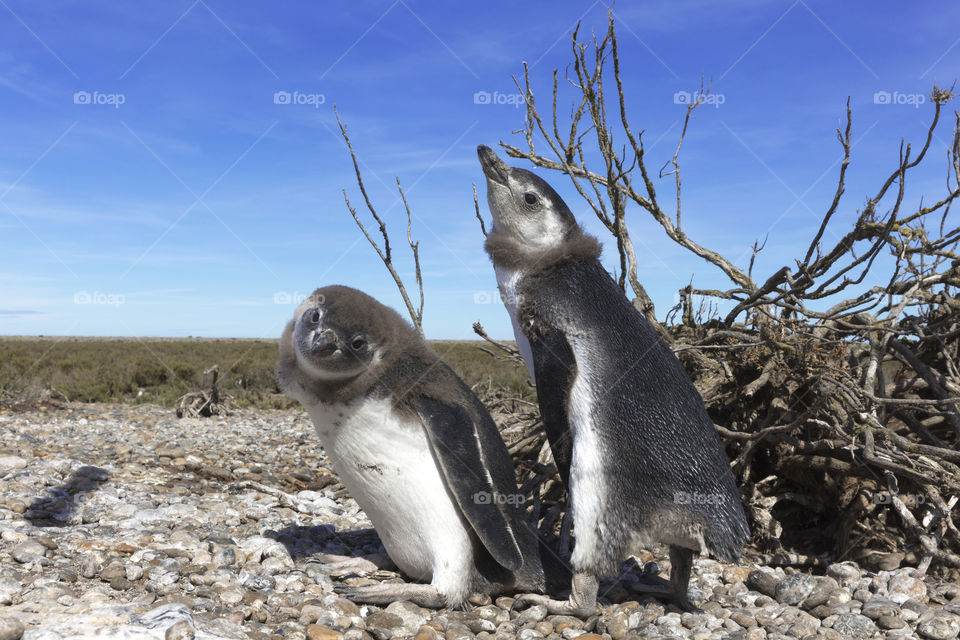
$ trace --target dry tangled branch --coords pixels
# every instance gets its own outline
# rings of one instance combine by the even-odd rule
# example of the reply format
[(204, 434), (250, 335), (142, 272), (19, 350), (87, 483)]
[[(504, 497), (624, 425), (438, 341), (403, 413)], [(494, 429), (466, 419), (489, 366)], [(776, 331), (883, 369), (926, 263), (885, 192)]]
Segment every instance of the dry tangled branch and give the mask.
[(204, 389), (187, 393), (180, 397), (176, 412), (177, 418), (190, 417), (210, 417), (216, 415), (229, 415), (237, 408), (231, 396), (220, 392), (218, 385), (219, 371), (218, 364), (203, 372), (203, 383)]
[[(960, 567), (960, 536), (952, 512), (960, 497), (960, 272), (960, 227), (947, 214), (960, 193), (960, 115), (954, 112), (944, 193), (911, 206), (906, 196), (908, 181), (927, 158), (946, 104), (954, 97), (953, 90), (932, 88), (933, 119), (918, 150), (902, 142), (894, 168), (866, 198), (849, 230), (835, 234), (851, 157), (852, 110), (848, 99), (845, 125), (836, 131), (842, 154), (835, 193), (803, 255), (755, 280), (753, 263), (767, 241), (754, 243), (747, 270), (692, 238), (682, 228), (680, 154), (692, 115), (710, 93), (707, 86), (687, 106), (678, 143), (658, 173), (649, 170), (642, 129), (631, 127), (612, 13), (604, 38), (581, 42), (578, 29), (572, 33), (572, 66), (566, 77), (574, 96), (568, 120), (557, 116), (562, 86), (555, 70), (547, 116), (537, 107), (529, 68), (518, 85), (527, 104), (523, 147), (501, 142), (509, 155), (566, 175), (617, 243), (619, 285), (655, 326), (661, 326), (637, 273), (637, 259), (626, 220), (629, 208), (653, 217), (667, 238), (715, 266), (730, 283), (727, 289), (704, 290), (689, 285), (680, 291), (680, 324), (661, 328), (699, 388), (726, 444), (752, 514), (756, 545), (774, 561), (815, 564), (825, 559), (854, 558), (885, 566), (905, 559), (921, 567)], [(659, 197), (656, 180), (668, 179), (672, 197)], [(827, 229), (839, 239), (830, 246), (824, 240)], [(714, 312), (693, 310), (695, 298)], [(721, 302), (731, 309), (721, 318), (715, 312)]]
[(419, 303), (415, 306), (410, 297), (402, 279), (394, 267), (389, 235), (384, 221), (373, 207), (362, 178), (357, 157), (347, 133), (346, 126), (339, 120), (339, 115), (335, 108), (335, 114), (341, 134), (350, 152), (358, 185), (367, 207), (378, 226), (383, 239), (382, 248), (371, 235), (351, 204), (344, 188), (343, 193), (346, 205), (355, 222), (367, 240), (375, 250), (389, 272), (399, 290), (415, 329), (423, 336), (422, 322), (424, 302), (422, 274), (419, 258), (419, 241), (414, 241), (412, 235), (412, 214), (398, 177), (395, 177), (398, 191), (404, 206), (407, 218), (406, 236), (413, 258), (415, 273), (415, 281), (418, 287)]

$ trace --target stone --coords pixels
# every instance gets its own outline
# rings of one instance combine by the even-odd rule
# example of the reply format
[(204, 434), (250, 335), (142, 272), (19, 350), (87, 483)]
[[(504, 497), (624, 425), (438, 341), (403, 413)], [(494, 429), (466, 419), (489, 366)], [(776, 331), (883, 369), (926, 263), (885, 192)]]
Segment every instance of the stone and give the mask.
[(366, 624), (370, 627), (377, 627), (387, 629), (391, 629), (403, 626), (403, 620), (400, 616), (383, 611), (374, 613), (366, 618)]
[(530, 607), (520, 613), (516, 620), (518, 625), (522, 625), (530, 623), (535, 623), (544, 620), (546, 617), (548, 612), (546, 606), (538, 604)]
[(798, 605), (811, 594), (816, 584), (814, 577), (808, 574), (802, 573), (798, 573), (785, 578), (776, 585), (775, 589), (774, 598), (779, 602), (787, 605), (794, 606)]
[(960, 631), (960, 617), (948, 612), (940, 610), (929, 610), (919, 617), (916, 629), (917, 634), (924, 638), (931, 640), (951, 640), (956, 637)]
[(890, 630), (905, 628), (908, 625), (899, 617), (891, 615), (883, 615), (876, 619), (877, 624), (881, 629)]
[(429, 618), (429, 614), (423, 609), (414, 603), (407, 601), (395, 601), (386, 607), (386, 613), (398, 616), (401, 620), (402, 626), (409, 631), (413, 631), (419, 629)]
[(681, 623), (683, 627), (693, 630), (699, 629), (705, 627), (709, 619), (708, 614), (685, 612), (681, 614)]
[(428, 625), (422, 625), (418, 630), (414, 637), (414, 640), (443, 640), (443, 635), (433, 627)]
[(871, 619), (876, 620), (882, 616), (894, 616), (899, 613), (899, 606), (889, 600), (881, 598), (874, 598), (865, 602), (861, 608), (861, 614)]
[(98, 576), (103, 567), (104, 557), (98, 552), (93, 552), (84, 555), (80, 561), (79, 567), (81, 576), (85, 578), (93, 578)]
[(887, 584), (887, 591), (890, 593), (902, 593), (919, 602), (927, 602), (928, 598), (927, 587), (923, 580), (916, 578), (905, 573), (899, 573), (892, 576)]
[(28, 541), (14, 546), (11, 550), (11, 555), (14, 560), (22, 564), (28, 564), (35, 563), (47, 566), (53, 564), (49, 559), (45, 557), (46, 548), (32, 540)]
[(126, 578), (126, 570), (122, 563), (118, 562), (112, 562), (102, 569), (99, 574), (100, 579), (106, 582), (109, 582), (115, 578), (122, 577)]
[(343, 640), (344, 636), (343, 633), (322, 625), (314, 624), (309, 624), (306, 629), (306, 635), (309, 640)]
[(579, 630), (583, 629), (584, 622), (576, 617), (563, 615), (552, 616), (551, 619), (555, 632), (562, 634), (567, 629)]
[(189, 620), (180, 620), (166, 629), (164, 636), (164, 640), (193, 640), (195, 636), (195, 631), (192, 622)]
[(840, 590), (839, 583), (833, 578), (828, 576), (814, 577), (814, 587), (801, 604), (802, 608), (809, 610), (821, 605), (827, 603), (831, 596)]
[(728, 584), (734, 584), (738, 582), (746, 583), (747, 580), (751, 572), (750, 568), (742, 566), (728, 566), (723, 569), (722, 576), (723, 581)]
[(231, 586), (222, 590), (219, 595), (220, 600), (225, 604), (229, 606), (238, 604), (243, 601), (244, 592), (239, 586)]
[(23, 469), (27, 466), (27, 460), (17, 456), (1, 455), (0, 458), (0, 474), (6, 473), (12, 471)]
[(859, 580), (861, 572), (858, 566), (852, 562), (843, 562), (829, 565), (826, 570), (826, 575), (833, 578), (838, 582), (840, 586), (846, 587), (855, 581)]
[(732, 612), (729, 618), (740, 626), (746, 628), (756, 627), (758, 623), (754, 616), (742, 610)]
[(749, 589), (760, 593), (769, 597), (774, 597), (781, 578), (772, 571), (759, 569), (750, 572), (746, 584)]
[(535, 628), (537, 632), (544, 636), (547, 636), (554, 632), (554, 628), (552, 623), (546, 620), (536, 624), (534, 628)]
[(25, 628), (22, 622), (15, 618), (0, 618), (0, 640), (20, 640), (24, 633)]
[(802, 638), (811, 635), (816, 634), (821, 625), (821, 620), (805, 612), (798, 612), (798, 614), (788, 628), (787, 635), (793, 637)]
[(219, 551), (213, 556), (212, 563), (216, 568), (233, 567), (237, 562), (236, 551), (231, 547), (225, 547)]
[(444, 637), (448, 640), (472, 640), (476, 637), (472, 631), (464, 624), (457, 622), (448, 623)]
[(872, 637), (871, 636), (878, 631), (873, 621), (863, 615), (851, 613), (848, 613), (837, 616), (831, 627), (835, 632), (839, 633), (846, 638), (851, 638), (855, 639)]

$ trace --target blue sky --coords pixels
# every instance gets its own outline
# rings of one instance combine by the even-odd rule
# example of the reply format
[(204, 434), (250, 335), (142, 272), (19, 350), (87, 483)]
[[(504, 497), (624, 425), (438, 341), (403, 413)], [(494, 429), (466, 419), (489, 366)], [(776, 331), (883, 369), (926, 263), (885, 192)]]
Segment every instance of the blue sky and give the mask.
[[(531, 64), (536, 95), (548, 96), (551, 71), (569, 63), (569, 32), (579, 19), (584, 33), (606, 29), (605, 2), (428, 3), (411, 0), (270, 3), (216, 0), (175, 0), (153, 3), (0, 0), (0, 334), (277, 337), (298, 299), (318, 286), (336, 283), (358, 287), (399, 310), (403, 305), (384, 267), (349, 218), (341, 190), (361, 205), (350, 159), (335, 127), (334, 103), (348, 128), (373, 200), (393, 231), (399, 270), (412, 279), (412, 266), (402, 240), (405, 220), (393, 183), (398, 175), (414, 213), (424, 275), (426, 333), (430, 338), (470, 338), (477, 319), (496, 337), (510, 337), (509, 319), (499, 302), (488, 303), (496, 286), (473, 212), (472, 183), (477, 183), (487, 217), (476, 144), (521, 143), (522, 109), (510, 104), (523, 60)], [(705, 76), (723, 103), (700, 108), (682, 149), (686, 233), (745, 267), (753, 240), (770, 235), (754, 274), (768, 274), (804, 251), (832, 197), (841, 153), (833, 131), (841, 123), (848, 94), (853, 102), (855, 147), (846, 193), (832, 238), (844, 233), (857, 208), (894, 168), (901, 137), (918, 145), (934, 110), (922, 102), (934, 83), (949, 86), (960, 76), (960, 4), (947, 0), (925, 3), (922, 10), (896, 2), (674, 0), (619, 3), (615, 10), (633, 129), (644, 129), (653, 171), (672, 156), (685, 108), (673, 100), (677, 91), (695, 91)], [(640, 276), (663, 317), (687, 282), (707, 288), (727, 284), (712, 266), (673, 246), (642, 211), (630, 210), (628, 221), (639, 251)], [(943, 194), (953, 104), (933, 146), (929, 169), (912, 183), (908, 203)], [(603, 257), (612, 270), (616, 251), (563, 175), (541, 173), (555, 185), (581, 220), (609, 246)], [(476, 104), (474, 95), (481, 91), (503, 94), (502, 104)], [(889, 91), (895, 104), (876, 104), (877, 91)], [(672, 177), (657, 183), (661, 194), (671, 193)], [(276, 92), (290, 93), (292, 103), (276, 104)]]

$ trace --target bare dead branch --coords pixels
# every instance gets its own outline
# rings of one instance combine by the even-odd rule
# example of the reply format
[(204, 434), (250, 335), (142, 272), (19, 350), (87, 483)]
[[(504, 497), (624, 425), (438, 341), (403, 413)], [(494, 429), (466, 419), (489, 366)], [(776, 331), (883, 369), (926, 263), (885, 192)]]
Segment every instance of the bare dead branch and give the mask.
[(356, 210), (351, 204), (345, 188), (343, 194), (346, 205), (357, 226), (383, 262), (395, 283), (401, 295), (415, 329), (423, 337), (422, 321), (424, 301), (422, 275), (419, 259), (419, 243), (413, 240), (411, 231), (412, 215), (398, 177), (396, 179), (397, 187), (407, 215), (407, 223), (406, 234), (413, 258), (415, 271), (415, 281), (418, 287), (419, 297), (418, 305), (414, 305), (400, 276), (395, 268), (391, 251), (390, 239), (384, 220), (379, 216), (370, 199), (362, 178), (357, 157), (348, 135), (346, 126), (342, 123), (335, 107), (334, 112), (342, 136), (349, 150), (353, 164), (357, 182), (367, 208), (379, 228), (383, 241), (383, 247), (373, 238), (360, 218)]

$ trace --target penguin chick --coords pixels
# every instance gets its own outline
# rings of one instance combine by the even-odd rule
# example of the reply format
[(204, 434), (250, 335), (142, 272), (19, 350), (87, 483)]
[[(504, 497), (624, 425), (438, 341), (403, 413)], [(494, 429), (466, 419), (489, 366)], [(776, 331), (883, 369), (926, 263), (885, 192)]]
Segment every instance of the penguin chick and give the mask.
[(384, 584), (338, 589), (343, 594), (357, 601), (381, 604), (405, 599), (427, 607), (458, 606), (473, 592), (497, 593), (506, 589), (543, 590), (544, 582), (535, 529), (526, 523), (510, 457), (492, 418), (470, 389), (396, 312), (357, 290), (339, 285), (317, 289), (296, 311), (280, 339), (279, 388), (304, 406), (311, 418), (335, 472), (374, 525), (392, 561), (408, 576), (430, 584)]
[(524, 360), (536, 384), (539, 404), (554, 457), (568, 491), (575, 541), (571, 562), (574, 573), (569, 601), (559, 601), (532, 594), (523, 599), (544, 603), (552, 613), (594, 614), (599, 578), (614, 575), (623, 560), (658, 542), (670, 545), (671, 579), (643, 589), (689, 609), (687, 590), (694, 554), (708, 553), (728, 563), (737, 561), (749, 531), (727, 456), (701, 398), (674, 354), (642, 315), (630, 303), (599, 261), (600, 243), (581, 229), (566, 204), (544, 180), (524, 169), (507, 167), (490, 148), (481, 145), (477, 151), (485, 174), (493, 228), (484, 245), (492, 261)]

